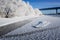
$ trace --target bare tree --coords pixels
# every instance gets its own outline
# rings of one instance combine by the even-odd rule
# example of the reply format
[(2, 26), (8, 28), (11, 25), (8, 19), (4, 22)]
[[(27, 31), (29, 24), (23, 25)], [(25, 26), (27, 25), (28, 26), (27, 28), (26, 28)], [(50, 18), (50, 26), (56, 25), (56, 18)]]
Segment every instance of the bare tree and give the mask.
[(5, 18), (9, 18), (9, 14), (13, 12), (12, 11), (9, 7), (6, 7), (5, 10), (6, 14)]

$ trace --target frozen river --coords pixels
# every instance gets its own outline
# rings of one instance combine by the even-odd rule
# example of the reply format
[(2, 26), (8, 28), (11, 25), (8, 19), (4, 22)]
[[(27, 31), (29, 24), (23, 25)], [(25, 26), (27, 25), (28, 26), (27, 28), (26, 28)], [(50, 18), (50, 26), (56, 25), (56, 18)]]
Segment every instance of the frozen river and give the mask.
[[(60, 38), (60, 17), (47, 16), (43, 16), (36, 18), (31, 22), (23, 26), (12, 31), (4, 35), (6, 36), (5, 37), (1, 39), (5, 40), (3, 39), (8, 40), (59, 40)], [(46, 21), (50, 23), (50, 24), (47, 25), (42, 27), (43, 26), (37, 27), (39, 28), (35, 28), (32, 26), (40, 21), (44, 21), (42, 22)]]

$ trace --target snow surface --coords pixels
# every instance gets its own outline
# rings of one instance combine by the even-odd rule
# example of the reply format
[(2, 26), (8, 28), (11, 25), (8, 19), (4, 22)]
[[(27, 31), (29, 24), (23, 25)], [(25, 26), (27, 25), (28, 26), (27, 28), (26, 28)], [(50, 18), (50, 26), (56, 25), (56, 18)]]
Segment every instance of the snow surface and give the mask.
[(21, 21), (23, 21), (31, 18), (40, 17), (38, 16), (23, 16), (25, 17), (20, 17), (8, 18), (0, 18), (0, 27), (11, 24)]
[[(15, 30), (10, 32), (11, 33), (5, 34), (8, 35), (13, 35), (20, 34), (33, 31), (39, 30), (43, 29), (56, 27), (60, 26), (60, 18), (56, 17), (45, 16), (41, 16), (41, 17), (36, 18), (36, 20), (33, 20), (33, 22), (27, 24)], [(42, 28), (41, 24), (39, 28), (34, 28), (33, 25), (38, 23), (39, 22), (42, 21), (43, 22), (44, 21), (51, 22), (49, 24), (44, 26), (44, 24)]]
[[(33, 9), (33, 7), (29, 4), (29, 2), (26, 3), (24, 1), (21, 0), (17, 0), (17, 1), (16, 0), (0, 0), (0, 27), (7, 25), (12, 24), (19, 21), (23, 21), (23, 20), (26, 20), (32, 18), (38, 17), (38, 18), (35, 19), (36, 19), (29, 23), (21, 27), (11, 31), (12, 31), (4, 35), (3, 35), (4, 38), (0, 39), (0, 40), (59, 40), (60, 37), (60, 32), (59, 31), (60, 31), (60, 18), (59, 17), (53, 17), (53, 16), (41, 16), (42, 15), (42, 12), (41, 11), (39, 11), (39, 9)], [(37, 23), (39, 23), (40, 21), (43, 22), (42, 26), (40, 24), (36, 26)], [(5, 18), (8, 10), (9, 10), (8, 16), (9, 18)], [(34, 28), (33, 25), (36, 26), (37, 28)], [(18, 35), (24, 34), (24, 35), (21, 36)], [(37, 31), (37, 33), (34, 32), (34, 31)], [(28, 33), (25, 35), (25, 33)], [(17, 35), (17, 36), (14, 36), (14, 35)], [(5, 38), (7, 36), (8, 36), (7, 38)], [(53, 30), (51, 30), (52, 28)], [(31, 32), (33, 33), (31, 34)], [(40, 16), (40, 17), (39, 17)], [(59, 27), (59, 28), (58, 27)], [(51, 29), (50, 28), (51, 28)], [(49, 30), (50, 29), (50, 30)], [(5, 36), (5, 37), (4, 36)], [(10, 36), (10, 37), (9, 37)], [(8, 37), (9, 37), (9, 38)]]
[[(12, 31), (5, 35), (6, 36), (8, 37), (4, 37), (0, 39), (3, 40), (60, 40), (60, 17), (47, 16), (42, 16), (37, 18), (35, 19), (37, 20), (32, 21), (32, 22), (25, 25), (13, 31)], [(32, 25), (39, 22), (40, 21), (47, 21), (51, 23), (51, 24), (48, 25), (43, 27), (38, 28), (34, 28)], [(35, 31), (35, 32), (34, 33), (34, 31)], [(24, 34), (25, 33), (27, 34)], [(14, 35), (15, 35), (15, 36), (14, 37)]]
[(37, 28), (42, 27), (44, 27), (50, 24), (50, 22), (46, 21), (40, 21), (37, 23), (33, 24), (33, 27)]

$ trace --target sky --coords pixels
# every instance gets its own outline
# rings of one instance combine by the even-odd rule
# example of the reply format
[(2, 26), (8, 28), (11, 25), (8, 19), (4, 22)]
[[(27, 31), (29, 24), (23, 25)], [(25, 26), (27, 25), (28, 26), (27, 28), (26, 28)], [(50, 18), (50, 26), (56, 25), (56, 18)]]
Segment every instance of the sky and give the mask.
[(24, 0), (22, 1), (29, 2), (33, 7), (34, 8), (40, 8), (38, 9), (44, 8), (55, 7), (60, 7), (60, 0)]

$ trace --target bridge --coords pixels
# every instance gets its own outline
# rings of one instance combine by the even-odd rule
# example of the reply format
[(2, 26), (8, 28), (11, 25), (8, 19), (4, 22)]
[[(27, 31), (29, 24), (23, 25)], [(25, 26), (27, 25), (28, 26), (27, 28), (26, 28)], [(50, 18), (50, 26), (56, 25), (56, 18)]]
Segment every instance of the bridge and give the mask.
[(60, 14), (60, 13), (58, 13), (58, 9), (60, 9), (60, 7), (53, 7), (49, 8), (46, 8), (38, 9), (42, 11), (47, 10), (56, 10), (56, 14), (59, 14)]

